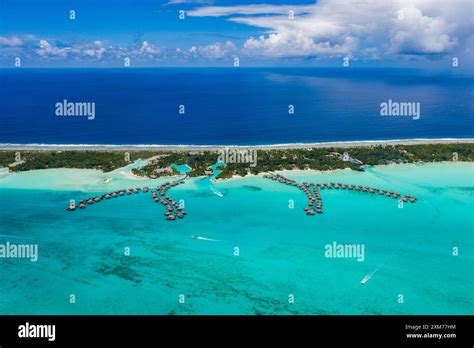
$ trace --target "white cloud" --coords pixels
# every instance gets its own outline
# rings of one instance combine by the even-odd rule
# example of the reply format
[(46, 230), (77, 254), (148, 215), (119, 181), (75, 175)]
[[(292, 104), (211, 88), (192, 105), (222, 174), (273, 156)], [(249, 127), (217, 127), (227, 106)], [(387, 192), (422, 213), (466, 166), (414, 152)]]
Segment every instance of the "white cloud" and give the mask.
[(103, 56), (107, 49), (103, 47), (103, 43), (102, 42), (97, 40), (98, 41), (95, 41), (93, 46), (81, 50), (80, 52), (89, 57), (98, 59), (102, 59)]
[(275, 5), (259, 4), (257, 5), (224, 6), (212, 6), (202, 7), (187, 11), (187, 16), (202, 17), (209, 16), (216, 17), (234, 15), (238, 14), (243, 15), (275, 14), (283, 14), (288, 15), (291, 9), (295, 14), (299, 14), (307, 12), (314, 7), (310, 5), (297, 5), (293, 6), (289, 5)]
[(92, 59), (101, 60), (107, 55), (107, 58), (116, 58), (121, 59), (125, 57), (132, 57), (138, 59), (148, 59), (160, 56), (161, 52), (160, 48), (147, 41), (143, 41), (139, 46), (128, 47), (124, 48), (119, 46), (105, 46), (103, 42), (99, 40), (97, 40), (92, 43), (86, 43), (67, 45), (55, 45), (44, 39), (39, 40), (39, 47), (35, 50), (36, 54), (44, 58), (61, 59), (65, 59), (73, 57), (78, 60), (88, 60)]
[(210, 45), (204, 46), (193, 46), (187, 51), (194, 57), (198, 56), (213, 60), (217, 59), (221, 59), (231, 55), (232, 54), (237, 51), (236, 47), (232, 42), (228, 41), (223, 44), (219, 43), (215, 43)]
[[(141, 41), (129, 46), (114, 45), (106, 44), (100, 40), (96, 40), (92, 42), (85, 42), (69, 44), (48, 38), (36, 38), (33, 36), (29, 35), (21, 37), (22, 45), (17, 47), (2, 45), (6, 40), (0, 40), (0, 57), (8, 57), (14, 52), (24, 57), (39, 58), (43, 60), (58, 61), (73, 61), (77, 62), (104, 61), (121, 61), (127, 57), (137, 62), (168, 61), (182, 61), (197, 59), (217, 60), (225, 58), (237, 50), (236, 46), (232, 42), (228, 41), (224, 43), (217, 42), (206, 46), (195, 45), (190, 49), (182, 49), (178, 47), (160, 47), (148, 40)], [(8, 39), (8, 44), (17, 44), (17, 41)]]
[(393, 19), (393, 26), (391, 30), (391, 51), (399, 53), (422, 53), (433, 54), (446, 52), (456, 47), (458, 43), (458, 38), (456, 35), (456, 23), (450, 23), (444, 18), (440, 16), (434, 17), (425, 16), (420, 9), (412, 7), (402, 8), (403, 19)]
[(37, 54), (43, 57), (53, 57), (66, 58), (68, 54), (69, 54), (75, 51), (72, 47), (59, 47), (51, 45), (47, 40), (40, 40), (39, 43), (39, 47), (36, 51)]
[(101, 60), (107, 50), (103, 45), (102, 41), (94, 41), (94, 43), (90, 44), (58, 45), (59, 44), (54, 45), (42, 38), (39, 42), (39, 46), (36, 50), (36, 54), (44, 58), (59, 59), (66, 59), (70, 57), (74, 57), (80, 59), (92, 59), (90, 58)]
[(165, 4), (167, 5), (186, 4), (212, 4), (213, 2), (213, 0), (170, 0)]
[(0, 36), (0, 46), (19, 46), (23, 45), (24, 42), (23, 41), (20, 37), (17, 36), (3, 37)]
[(142, 45), (141, 46), (138, 50), (138, 53), (142, 55), (146, 55), (151, 56), (159, 54), (160, 52), (159, 48), (151, 44), (147, 41), (143, 41)]
[[(383, 55), (404, 54), (424, 55), (445, 54), (462, 47), (472, 35), (473, 30), (471, 0), (458, 0), (454, 2), (434, 0), (401, 0), (397, 1), (363, 0), (321, 0), (312, 5), (264, 5), (216, 6), (201, 7), (188, 12), (188, 16), (200, 16), (227, 17), (227, 20), (264, 29), (264, 34), (257, 38), (251, 37), (244, 43), (244, 51), (249, 54), (271, 57), (345, 56), (361, 55), (366, 58), (371, 57), (378, 59)], [(295, 13), (295, 18), (290, 20), (287, 13), (291, 8)]]

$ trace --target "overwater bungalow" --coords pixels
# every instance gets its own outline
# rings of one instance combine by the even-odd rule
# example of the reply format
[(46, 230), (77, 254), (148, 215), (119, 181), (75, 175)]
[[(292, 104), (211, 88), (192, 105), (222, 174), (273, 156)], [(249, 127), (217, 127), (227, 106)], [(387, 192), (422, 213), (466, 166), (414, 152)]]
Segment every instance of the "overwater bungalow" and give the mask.
[(76, 206), (73, 200), (72, 202), (70, 202), (68, 206), (66, 208), (67, 211), (74, 211), (76, 208)]
[[(308, 182), (304, 182), (300, 184), (293, 180), (288, 179), (280, 175), (273, 176), (272, 175), (263, 176), (274, 180), (276, 179), (280, 182), (286, 185), (291, 185), (296, 187), (304, 192), (308, 200), (308, 206), (303, 209), (307, 215), (311, 215), (312, 211), (314, 215), (314, 206), (318, 213), (322, 213), (322, 201), (319, 189), (344, 189), (360, 191), (364, 192), (377, 193), (382, 196), (397, 198), (401, 197), (400, 193), (368, 186), (343, 184), (339, 182), (320, 183)], [(407, 203), (408, 199), (411, 202), (415, 202), (416, 198), (407, 194), (399, 200)], [(311, 185), (313, 188), (311, 191)]]

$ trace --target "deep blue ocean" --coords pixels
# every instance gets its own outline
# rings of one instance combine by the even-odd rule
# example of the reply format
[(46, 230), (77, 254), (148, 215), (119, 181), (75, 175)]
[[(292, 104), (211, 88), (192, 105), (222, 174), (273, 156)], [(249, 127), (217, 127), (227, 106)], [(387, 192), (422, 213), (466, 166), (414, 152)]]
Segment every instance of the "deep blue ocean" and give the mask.
[[(89, 144), (196, 144), (245, 145), (310, 142), (423, 138), (462, 138), (474, 136), (473, 89), (473, 76), (433, 74), (408, 70), (388, 69), (340, 69), (224, 68), (92, 69), (23, 69), (0, 69), (0, 143)], [(408, 117), (380, 117), (380, 103), (390, 100), (401, 102), (419, 102), (422, 114), (418, 120)], [(72, 102), (95, 102), (95, 120), (89, 120), (85, 117), (59, 117), (55, 115), (55, 104), (64, 100)], [(179, 105), (185, 105), (185, 115), (179, 113)], [(294, 105), (294, 115), (288, 113), (289, 105)]]

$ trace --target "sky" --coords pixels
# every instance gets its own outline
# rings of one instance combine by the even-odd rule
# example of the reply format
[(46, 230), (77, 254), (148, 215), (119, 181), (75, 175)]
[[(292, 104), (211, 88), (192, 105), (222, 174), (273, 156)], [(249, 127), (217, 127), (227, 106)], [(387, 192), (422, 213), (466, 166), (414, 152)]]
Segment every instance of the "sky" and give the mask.
[(455, 60), (459, 69), (473, 70), (473, 1), (469, 0), (275, 0), (77, 0), (0, 0), (0, 67), (15, 67), (15, 63), (25, 67), (121, 67), (127, 64), (133, 67), (232, 67), (238, 61), (240, 67), (268, 66), (305, 67), (341, 66), (345, 63), (352, 67), (409, 67), (427, 69), (452, 69)]

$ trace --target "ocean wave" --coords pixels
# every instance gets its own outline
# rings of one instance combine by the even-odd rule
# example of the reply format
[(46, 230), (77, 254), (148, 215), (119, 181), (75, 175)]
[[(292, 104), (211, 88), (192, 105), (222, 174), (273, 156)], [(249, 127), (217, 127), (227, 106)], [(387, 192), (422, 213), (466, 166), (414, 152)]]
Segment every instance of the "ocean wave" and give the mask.
[(261, 144), (255, 145), (210, 144), (209, 145), (195, 144), (57, 144), (35, 143), (0, 143), (0, 148), (88, 148), (138, 148), (167, 148), (171, 149), (176, 148), (181, 148), (185, 149), (190, 148), (196, 149), (217, 148), (272, 148), (298, 147), (319, 146), (350, 145), (364, 144), (403, 143), (408, 143), (412, 142), (416, 143), (445, 142), (474, 142), (474, 138), (410, 138), (408, 139), (394, 139), (372, 140), (337, 141), (310, 142), (288, 143)]

